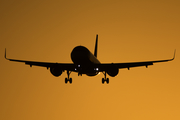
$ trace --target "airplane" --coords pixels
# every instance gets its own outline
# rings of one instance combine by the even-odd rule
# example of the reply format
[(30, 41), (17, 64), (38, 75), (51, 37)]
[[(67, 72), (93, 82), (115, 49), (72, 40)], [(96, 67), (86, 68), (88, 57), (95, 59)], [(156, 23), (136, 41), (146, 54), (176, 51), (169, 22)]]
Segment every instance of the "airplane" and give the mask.
[(96, 39), (94, 53), (93, 55), (86, 47), (79, 45), (81, 46), (77, 46), (72, 50), (71, 55), (71, 59), (73, 63), (56, 63), (46, 62), (30, 61), (24, 60), (10, 59), (6, 57), (6, 48), (5, 51), (5, 59), (10, 60), (8, 61), (22, 62), (28, 65), (30, 65), (30, 67), (35, 66), (46, 67), (48, 70), (50, 67), (50, 71), (53, 76), (57, 77), (60, 76), (65, 70), (67, 73), (67, 78), (65, 78), (65, 82), (67, 85), (68, 81), (71, 85), (72, 81), (72, 77), (71, 79), (70, 76), (71, 72), (75, 72), (78, 73), (78, 76), (84, 74), (85, 74), (88, 76), (95, 76), (99, 74), (101, 71), (104, 75), (104, 78), (102, 78), (102, 83), (103, 85), (106, 81), (107, 85), (109, 82), (109, 78), (106, 77), (107, 74), (112, 77), (114, 77), (118, 75), (119, 71), (119, 69), (126, 68), (129, 70), (130, 68), (135, 67), (146, 66), (146, 69), (149, 65), (153, 65), (153, 63), (164, 62), (166, 62), (174, 60), (175, 56), (175, 51), (177, 50), (174, 51), (174, 55), (172, 59), (161, 60), (151, 61), (137, 62), (119, 63), (100, 63), (100, 62), (97, 58), (98, 39), (98, 35), (96, 35)]

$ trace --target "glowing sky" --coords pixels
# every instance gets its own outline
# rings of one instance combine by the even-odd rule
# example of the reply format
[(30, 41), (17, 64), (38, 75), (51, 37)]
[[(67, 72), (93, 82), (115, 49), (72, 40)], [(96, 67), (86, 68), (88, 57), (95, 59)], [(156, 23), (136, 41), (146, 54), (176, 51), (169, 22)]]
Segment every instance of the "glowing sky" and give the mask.
[[(61, 120), (123, 120), (180, 120), (180, 73), (179, 53), (180, 43), (180, 0), (82, 0), (2, 0), (0, 2), (0, 64), (1, 68), (0, 77), (0, 119), (3, 120)], [(115, 77), (109, 77), (110, 81), (109, 85), (100, 83), (103, 76), (103, 74), (93, 77), (89, 77), (85, 75), (78, 77), (77, 73), (72, 73), (73, 84), (65, 84), (63, 79), (67, 76), (65, 72), (59, 77), (54, 77), (47, 68), (37, 67), (30, 67), (22, 63), (11, 62), (4, 59), (4, 52), (6, 47), (8, 58), (49, 62), (54, 62), (71, 63), (70, 54), (73, 48), (78, 45), (86, 46), (93, 54), (96, 34), (99, 34), (98, 54), (98, 58), (102, 63), (133, 62), (150, 60), (169, 59), (173, 57), (174, 48), (177, 52), (175, 60), (171, 62), (155, 64), (147, 69), (144, 67), (133, 68), (129, 70), (125, 69), (120, 69), (119, 74)]]

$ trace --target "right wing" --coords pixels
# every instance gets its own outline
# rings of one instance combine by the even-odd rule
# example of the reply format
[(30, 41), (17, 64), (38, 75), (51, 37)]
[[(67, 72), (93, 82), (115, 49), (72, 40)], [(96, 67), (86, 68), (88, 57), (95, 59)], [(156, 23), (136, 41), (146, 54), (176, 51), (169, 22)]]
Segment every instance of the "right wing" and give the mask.
[(10, 59), (6, 57), (6, 48), (5, 51), (5, 57), (4, 55), (5, 59), (6, 59), (10, 61), (19, 62), (25, 63), (26, 65), (30, 65), (30, 67), (35, 66), (46, 67), (47, 69), (54, 66), (60, 66), (63, 70), (74, 71), (75, 69), (75, 65), (72, 63), (58, 63), (44, 62), (34, 61), (20, 60), (14, 59)]

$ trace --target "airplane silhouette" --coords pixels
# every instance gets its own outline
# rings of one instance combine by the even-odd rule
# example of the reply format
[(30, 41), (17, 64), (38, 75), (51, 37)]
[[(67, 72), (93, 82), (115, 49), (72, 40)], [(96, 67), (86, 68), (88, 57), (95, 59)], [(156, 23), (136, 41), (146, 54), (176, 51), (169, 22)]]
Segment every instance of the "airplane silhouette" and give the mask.
[(56, 77), (60, 76), (65, 70), (67, 73), (67, 78), (65, 78), (65, 83), (72, 83), (72, 78), (69, 77), (71, 72), (77, 72), (78, 74), (78, 76), (84, 74), (85, 74), (88, 76), (95, 76), (100, 72), (102, 72), (104, 74), (104, 78), (102, 78), (102, 83), (106, 82), (108, 85), (109, 81), (109, 78), (106, 78), (106, 74), (107, 74), (112, 77), (114, 77), (118, 74), (119, 70), (119, 69), (126, 68), (129, 70), (132, 67), (146, 66), (146, 69), (149, 65), (153, 65), (153, 63), (164, 62), (170, 61), (174, 60), (175, 56), (175, 52), (174, 50), (174, 55), (172, 59), (161, 60), (151, 61), (137, 62), (119, 63), (100, 63), (100, 62), (97, 58), (97, 53), (98, 39), (98, 35), (96, 35), (96, 40), (94, 54), (91, 53), (86, 47), (82, 46), (77, 46), (72, 50), (71, 55), (71, 59), (73, 63), (56, 63), (44, 62), (32, 61), (22, 60), (12, 59), (6, 58), (6, 48), (5, 51), (5, 58), (8, 60), (18, 62), (22, 62), (28, 65), (30, 65), (30, 67), (35, 66), (39, 66), (43, 67), (50, 68), (50, 73)]

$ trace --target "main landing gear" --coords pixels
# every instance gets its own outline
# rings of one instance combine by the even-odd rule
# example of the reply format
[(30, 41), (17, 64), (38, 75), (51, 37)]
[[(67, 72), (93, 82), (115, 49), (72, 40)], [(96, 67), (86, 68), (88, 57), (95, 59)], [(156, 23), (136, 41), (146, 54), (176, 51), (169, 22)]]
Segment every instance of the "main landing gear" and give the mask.
[(70, 73), (67, 69), (67, 72), (68, 78), (65, 78), (65, 83), (67, 84), (69, 80), (70, 85), (72, 82), (72, 78), (69, 78), (69, 76), (71, 72)]
[(106, 72), (105, 70), (105, 73), (103, 73), (105, 77), (105, 78), (102, 78), (102, 83), (103, 85), (105, 81), (108, 85), (109, 83), (109, 78), (106, 78)]

